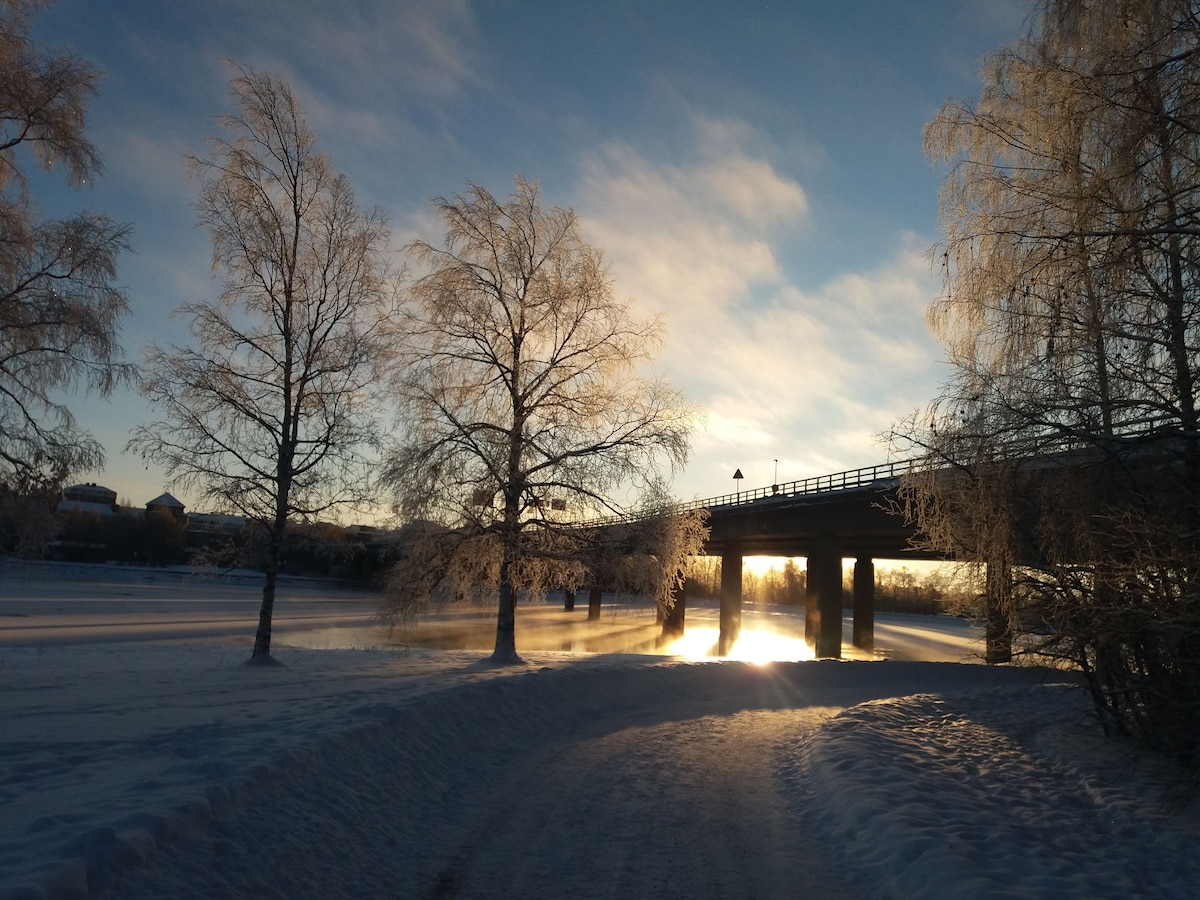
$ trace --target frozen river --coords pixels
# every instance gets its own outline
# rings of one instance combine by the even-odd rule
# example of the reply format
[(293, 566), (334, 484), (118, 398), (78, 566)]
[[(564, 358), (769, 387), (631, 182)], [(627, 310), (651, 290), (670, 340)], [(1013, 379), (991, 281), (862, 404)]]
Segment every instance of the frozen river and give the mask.
[[(8, 560), (0, 564), (0, 644), (61, 645), (135, 641), (251, 646), (257, 618), (262, 576), (255, 573), (233, 573), (215, 577), (178, 570), (112, 566), (26, 563)], [(413, 626), (392, 629), (379, 620), (381, 595), (310, 580), (284, 577), (280, 580), (274, 618), (274, 648), (351, 649), (402, 647), (490, 651), (494, 640), (494, 611), (489, 607), (457, 607), (430, 613)], [(652, 654), (700, 659), (712, 657), (719, 624), (716, 601), (689, 600), (685, 639), (664, 645), (652, 606), (606, 596), (600, 619), (589, 622), (586, 602), (565, 613), (560, 597), (518, 608), (518, 648), (523, 651)], [(873, 651), (862, 651), (850, 646), (850, 617), (844, 619), (844, 658), (932, 661), (968, 661), (978, 657), (982, 648), (979, 628), (959, 618), (878, 614)], [(741, 636), (731, 658), (794, 660), (812, 658), (804, 640), (803, 609), (746, 604), (743, 609)]]

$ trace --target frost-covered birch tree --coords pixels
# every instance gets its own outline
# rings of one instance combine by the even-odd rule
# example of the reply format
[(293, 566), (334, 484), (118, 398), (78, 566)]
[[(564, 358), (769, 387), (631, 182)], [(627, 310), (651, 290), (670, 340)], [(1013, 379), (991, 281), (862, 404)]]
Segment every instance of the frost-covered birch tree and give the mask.
[(128, 227), (89, 211), (64, 219), (41, 219), (24, 170), (31, 166), (61, 172), (70, 184), (81, 187), (101, 170), (99, 151), (85, 136), (86, 105), (100, 75), (87, 62), (70, 53), (47, 50), (32, 40), (29, 29), (42, 2), (35, 0), (1, 0), (0, 5), (0, 491), (9, 501), (32, 495), (55, 495), (70, 475), (102, 465), (103, 448), (79, 427), (63, 397), (78, 388), (104, 396), (130, 374), (119, 343), (119, 322), (128, 309), (125, 294), (116, 283), (116, 259), (127, 247)]
[(323, 154), (289, 85), (276, 76), (240, 68), (228, 87), (237, 109), (221, 118), (222, 136), (213, 140), (210, 155), (189, 160), (200, 184), (199, 215), (212, 236), (214, 269), (225, 279), (218, 300), (186, 303), (177, 312), (188, 324), (194, 344), (148, 349), (142, 390), (158, 419), (137, 429), (129, 447), (164, 465), (171, 480), (192, 488), (217, 511), (240, 514), (259, 527), (266, 549), (255, 562), (266, 574), (252, 660), (269, 661), (276, 583), (289, 519), (309, 521), (373, 499), (365, 451), (379, 442), (374, 390), (387, 349), (379, 326), (390, 311), (386, 258), (388, 230), (381, 213), (359, 208), (346, 177), (336, 174)]
[(431, 519), (446, 526), (436, 577), (422, 586), (406, 575), (396, 580), (398, 604), (417, 602), (448, 578), (497, 591), (498, 609), (494, 662), (516, 662), (515, 611), (517, 596), (582, 577), (584, 531), (574, 526), (598, 515), (621, 515), (661, 486), (662, 472), (685, 461), (693, 411), (666, 381), (638, 375), (637, 367), (662, 340), (662, 323), (636, 319), (628, 302), (618, 299), (600, 253), (585, 242), (574, 211), (543, 205), (538, 186), (518, 176), (513, 194), (503, 202), (475, 184), (462, 195), (434, 201), (446, 231), (441, 245), (419, 240), (409, 247), (424, 273), (414, 284), (398, 331), (406, 345), (407, 363), (394, 385), (402, 411), (402, 443), (390, 456), (385, 473), (406, 519)]
[(931, 545), (988, 568), (992, 638), (1000, 644), (1022, 628), (1050, 636), (1037, 649), (1080, 665), (1089, 675), (1097, 704), (1109, 723), (1186, 756), (1198, 750), (1195, 708), (1200, 701), (1200, 612), (1194, 599), (1200, 595), (1200, 456), (1197, 385), (1200, 366), (1200, 18), (1189, 0), (1042, 0), (1026, 38), (986, 60), (977, 102), (949, 101), (926, 129), (926, 151), (950, 168), (940, 198), (945, 239), (935, 252), (946, 285), (929, 318), (948, 352), (954, 373), (936, 403), (897, 429), (901, 441), (925, 450), (927, 466), (905, 483), (905, 499)]

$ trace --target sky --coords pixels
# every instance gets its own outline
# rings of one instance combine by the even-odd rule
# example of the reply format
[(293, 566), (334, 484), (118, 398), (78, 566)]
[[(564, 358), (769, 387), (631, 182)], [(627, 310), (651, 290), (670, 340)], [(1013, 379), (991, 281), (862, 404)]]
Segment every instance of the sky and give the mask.
[[(943, 174), (922, 153), (922, 127), (949, 98), (977, 95), (980, 59), (1020, 37), (1028, 14), (1027, 0), (939, 0), (808, 2), (458, 0), (229, 0), (58, 0), (35, 21), (35, 39), (83, 55), (105, 73), (89, 109), (88, 133), (101, 151), (105, 172), (82, 192), (38, 176), (34, 199), (49, 216), (89, 209), (133, 225), (132, 251), (120, 260), (119, 278), (132, 308), (121, 335), (129, 360), (138, 361), (146, 345), (187, 340), (175, 308), (219, 295), (208, 234), (198, 225), (186, 155), (204, 155), (220, 114), (233, 108), (226, 92), (232, 61), (288, 79), (335, 169), (348, 177), (362, 206), (379, 206), (390, 221), (396, 250), (415, 237), (438, 242), (442, 232), (428, 200), (458, 193), (470, 182), (507, 197), (516, 173), (540, 181), (544, 202), (577, 210), (588, 242), (604, 251), (616, 289), (643, 315), (662, 314), (669, 336), (647, 373), (664, 375), (703, 411), (687, 466), (673, 479), (675, 496), (687, 501), (880, 463), (889, 457), (880, 435), (900, 418), (933, 399), (948, 370), (924, 317), (941, 284), (927, 253), (938, 239), (937, 192)], [(79, 477), (106, 485), (137, 506), (169, 488), (191, 508), (193, 498), (154, 465), (123, 451), (131, 430), (152, 416), (132, 387), (105, 399), (76, 395), (68, 404), (108, 451), (105, 468)]]

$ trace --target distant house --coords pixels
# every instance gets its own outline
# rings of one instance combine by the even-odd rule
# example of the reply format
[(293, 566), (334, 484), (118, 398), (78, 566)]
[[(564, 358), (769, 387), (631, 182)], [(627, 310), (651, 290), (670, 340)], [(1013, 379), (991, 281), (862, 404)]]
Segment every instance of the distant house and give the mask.
[(91, 483), (69, 486), (64, 490), (62, 499), (56, 509), (61, 513), (94, 513), (101, 516), (112, 516), (119, 512), (116, 492), (106, 487)]
[(147, 502), (145, 508), (148, 513), (160, 512), (164, 512), (177, 519), (183, 519), (185, 508), (184, 504), (174, 497), (169, 493), (164, 493), (153, 499)]
[(46, 552), (50, 557), (82, 561), (102, 561), (110, 556), (108, 536), (122, 530), (127, 511), (118, 505), (116, 491), (94, 483), (72, 485), (65, 489), (57, 506), (58, 524), (55, 537), (47, 543)]

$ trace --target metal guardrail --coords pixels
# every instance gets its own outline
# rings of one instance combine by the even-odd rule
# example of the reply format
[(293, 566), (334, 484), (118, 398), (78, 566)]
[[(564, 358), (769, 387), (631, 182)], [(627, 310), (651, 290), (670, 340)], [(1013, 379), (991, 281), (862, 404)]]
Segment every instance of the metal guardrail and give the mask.
[(906, 460), (865, 467), (827, 475), (817, 476), (768, 487), (735, 492), (715, 497), (676, 504), (669, 508), (675, 512), (685, 512), (693, 509), (735, 506), (766, 499), (783, 499), (791, 497), (833, 492), (864, 487), (880, 482), (898, 479), (909, 471), (916, 460)]
[[(773, 500), (866, 487), (877, 482), (897, 480), (923, 461), (923, 456), (909, 459), (839, 472), (766, 487), (730, 493), (714, 497), (671, 504), (656, 510), (595, 520), (585, 524), (602, 525), (637, 521), (655, 516), (676, 514), (696, 509), (727, 508), (756, 502), (764, 499)], [(1171, 416), (1134, 418), (1119, 425), (1109, 437), (1116, 440), (1138, 440), (1163, 430), (1178, 430), (1177, 417)], [(1057, 449), (1068, 452), (1076, 449), (1075, 445), (1086, 446), (1095, 442), (1096, 435), (1091, 435), (1091, 442), (1069, 434), (1053, 433), (1049, 435), (1057, 445)], [(1044, 453), (1046, 448), (1040, 446), (1039, 451)]]
[[(657, 516), (668, 515), (704, 508), (709, 509), (733, 507), (766, 499), (770, 500), (832, 492), (869, 486), (873, 483), (899, 479), (926, 458), (917, 457), (908, 459), (799, 480), (768, 487), (730, 493), (715, 497), (672, 504), (653, 510), (648, 510), (621, 516), (611, 516), (579, 523), (588, 526), (599, 526), (638, 521)], [(1193, 432), (1181, 432), (1177, 415), (1163, 415), (1128, 419), (1116, 425), (1107, 438), (1116, 441), (1136, 441), (1163, 431), (1178, 432), (1194, 440), (1200, 436)], [(1048, 423), (1045, 437), (1051, 448), (1039, 443), (1035, 451), (1044, 455), (1050, 448), (1069, 453), (1079, 448), (1093, 445), (1104, 436), (1091, 433), (1076, 435), (1065, 429), (1054, 429)]]
[[(676, 504), (669, 507), (671, 511), (683, 512), (693, 509), (732, 506), (753, 502), (764, 498), (773, 499), (864, 487), (876, 482), (899, 478), (909, 472), (913, 466), (923, 461), (922, 457), (909, 459), (819, 476), (769, 487), (737, 492), (716, 497)], [(1163, 430), (1165, 425), (1177, 427), (1178, 417), (1168, 416), (1138, 418), (1121, 424), (1111, 437), (1115, 439), (1129, 439), (1138, 440)], [(1070, 434), (1051, 434), (1057, 441), (1058, 449), (1070, 452), (1080, 446), (1090, 446), (1096, 442), (1097, 435), (1090, 435), (1090, 441)]]
[(613, 516), (581, 523), (591, 527), (638, 521), (661, 515), (671, 515), (698, 509), (724, 508), (753, 503), (764, 499), (778, 500), (807, 495), (820, 494), (865, 487), (881, 482), (897, 480), (920, 460), (903, 460), (793, 481), (768, 487), (739, 491), (715, 497), (675, 503), (656, 510), (621, 516)]

